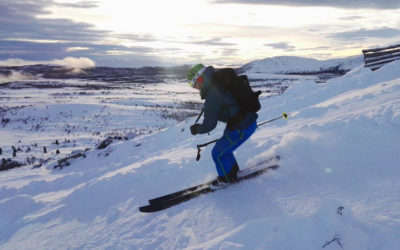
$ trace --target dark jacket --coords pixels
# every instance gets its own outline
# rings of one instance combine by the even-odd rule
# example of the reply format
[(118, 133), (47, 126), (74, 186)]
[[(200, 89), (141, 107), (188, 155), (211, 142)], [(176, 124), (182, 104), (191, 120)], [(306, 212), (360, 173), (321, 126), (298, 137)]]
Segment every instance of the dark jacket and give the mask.
[[(203, 122), (198, 128), (199, 134), (207, 133), (213, 130), (216, 126), (219, 121), (226, 123), (230, 117), (231, 118), (239, 111), (240, 107), (237, 102), (229, 91), (225, 91), (219, 88), (213, 81), (215, 81), (214, 75), (215, 71), (213, 67), (209, 66), (202, 75), (204, 79), (203, 86), (200, 92), (201, 99), (205, 99), (204, 108), (204, 117)], [(231, 129), (239, 129), (241, 130), (247, 128), (251, 124), (256, 121), (258, 117), (257, 113), (250, 112), (245, 115), (243, 120), (239, 123), (231, 127)]]

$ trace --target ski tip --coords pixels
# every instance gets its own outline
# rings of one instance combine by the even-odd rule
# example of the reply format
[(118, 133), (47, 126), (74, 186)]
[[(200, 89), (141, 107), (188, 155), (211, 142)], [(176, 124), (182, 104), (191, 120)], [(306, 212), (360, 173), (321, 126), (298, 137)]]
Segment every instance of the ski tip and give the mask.
[(139, 207), (139, 211), (144, 213), (149, 212), (148, 209), (149, 211), (149, 206), (151, 205), (149, 205), (145, 206)]
[(153, 203), (155, 204), (150, 203), (147, 205), (139, 207), (139, 211), (145, 213), (150, 213), (160, 211), (168, 207), (161, 203)]
[(268, 168), (270, 169), (278, 169), (279, 167), (279, 165), (273, 165)]
[(151, 205), (147, 205), (145, 206), (139, 207), (139, 211), (143, 213), (150, 213), (159, 211), (163, 209), (161, 206), (154, 205), (150, 204)]

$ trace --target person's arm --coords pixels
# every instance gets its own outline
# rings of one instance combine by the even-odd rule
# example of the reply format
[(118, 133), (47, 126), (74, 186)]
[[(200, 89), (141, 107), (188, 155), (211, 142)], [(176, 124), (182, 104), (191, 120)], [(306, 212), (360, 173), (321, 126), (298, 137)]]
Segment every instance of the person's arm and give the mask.
[(204, 118), (202, 124), (198, 126), (198, 133), (201, 134), (207, 133), (211, 131), (216, 127), (218, 122), (221, 109), (223, 106), (223, 97), (216, 87), (211, 87), (207, 96), (204, 106)]

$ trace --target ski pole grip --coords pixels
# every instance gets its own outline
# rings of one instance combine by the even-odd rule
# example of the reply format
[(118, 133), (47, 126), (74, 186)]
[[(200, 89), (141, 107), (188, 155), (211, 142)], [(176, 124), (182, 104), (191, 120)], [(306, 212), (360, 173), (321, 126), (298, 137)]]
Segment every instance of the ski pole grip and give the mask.
[(200, 153), (201, 155), (201, 147), (205, 147), (210, 144), (214, 143), (218, 141), (218, 140), (219, 139), (208, 142), (204, 144), (198, 144), (197, 147), (198, 151), (196, 159), (196, 161), (199, 161), (201, 156)]

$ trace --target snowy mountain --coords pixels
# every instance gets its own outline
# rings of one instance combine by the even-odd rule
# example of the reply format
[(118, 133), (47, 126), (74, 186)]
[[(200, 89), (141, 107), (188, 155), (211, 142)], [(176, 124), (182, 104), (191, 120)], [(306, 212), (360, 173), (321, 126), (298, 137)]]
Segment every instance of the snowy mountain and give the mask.
[(292, 73), (290, 74), (299, 73), (316, 73), (320, 72), (333, 73), (342, 71), (346, 72), (354, 68), (363, 64), (363, 56), (355, 56), (347, 58), (339, 59), (332, 59), (323, 61), (309, 58), (290, 56), (280, 56), (278, 57), (268, 58), (260, 60), (253, 61), (245, 65), (238, 69), (239, 72), (248, 74), (255, 73), (279, 73), (283, 74)]
[[(190, 118), (176, 125), (151, 134), (145, 134), (126, 140), (114, 142), (104, 149), (91, 149), (82, 157), (70, 160), (70, 166), (60, 169), (53, 169), (55, 161), (44, 163), (42, 167), (27, 171), (26, 167), (0, 172), (0, 249), (272, 249), (374, 249), (393, 250), (400, 249), (400, 172), (399, 168), (400, 156), (400, 60), (373, 72), (366, 68), (356, 67), (342, 77), (333, 79), (324, 84), (305, 79), (291, 86), (284, 94), (262, 99), (262, 109), (259, 113), (259, 122), (279, 116), (283, 112), (290, 113), (288, 122), (282, 119), (258, 128), (254, 136), (237, 151), (238, 163), (243, 169), (276, 155), (281, 157), (279, 169), (154, 214), (141, 214), (137, 207), (147, 204), (148, 199), (210, 180), (216, 175), (211, 156), (211, 146), (204, 150), (200, 161), (196, 162), (196, 145), (220, 137), (224, 127), (221, 123), (211, 135), (191, 136), (189, 128), (196, 118)], [(321, 66), (307, 59), (310, 64), (306, 69), (313, 70)]]

